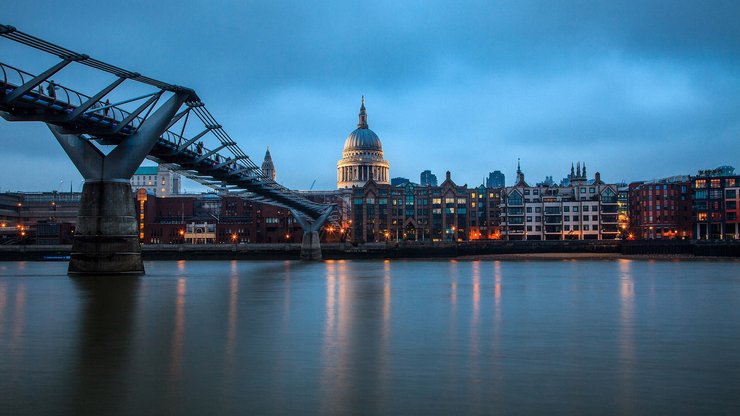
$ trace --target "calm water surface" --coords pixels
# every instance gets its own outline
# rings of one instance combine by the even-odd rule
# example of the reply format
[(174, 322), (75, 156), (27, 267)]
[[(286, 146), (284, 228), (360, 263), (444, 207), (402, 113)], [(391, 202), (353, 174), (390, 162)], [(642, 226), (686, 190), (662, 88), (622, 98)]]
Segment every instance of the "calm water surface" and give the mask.
[(67, 278), (66, 263), (0, 263), (0, 415), (79, 414), (120, 415), (173, 414), (392, 414), (396, 415), (465, 414), (740, 414), (740, 262), (619, 261), (337, 261), (321, 263), (277, 262), (149, 262), (145, 278), (90, 280)]

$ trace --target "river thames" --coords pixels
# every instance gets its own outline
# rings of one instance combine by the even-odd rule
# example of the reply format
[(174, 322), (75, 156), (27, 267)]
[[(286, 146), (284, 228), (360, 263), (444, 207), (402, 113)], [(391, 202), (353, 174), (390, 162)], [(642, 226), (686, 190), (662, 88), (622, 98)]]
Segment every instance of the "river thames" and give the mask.
[(575, 260), (571, 261), (393, 261), (264, 262), (230, 261), (147, 262), (147, 276), (96, 280), (68, 278), (65, 262), (0, 262), (0, 413), (5, 415), (80, 414), (130, 415), (137, 414), (394, 414), (398, 415), (505, 414), (723, 414), (740, 415), (740, 261)]

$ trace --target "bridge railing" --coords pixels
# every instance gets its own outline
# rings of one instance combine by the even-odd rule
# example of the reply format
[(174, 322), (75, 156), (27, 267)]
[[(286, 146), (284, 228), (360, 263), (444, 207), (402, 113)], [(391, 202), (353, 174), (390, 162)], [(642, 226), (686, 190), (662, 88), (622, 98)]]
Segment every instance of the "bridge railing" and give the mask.
[[(215, 126), (211, 132), (218, 140), (221, 145), (214, 149), (227, 149), (232, 155), (225, 156), (200, 142), (192, 143), (180, 151), (187, 152), (196, 159), (203, 155), (208, 155), (201, 162), (212, 168), (223, 164), (221, 171), (225, 170), (229, 173), (240, 172), (240, 177), (247, 178), (264, 189), (269, 189), (283, 194), (289, 198), (299, 200), (304, 199), (295, 192), (264, 176), (260, 168), (238, 146), (203, 107), (201, 103), (188, 103), (190, 111), (194, 111), (203, 122)], [(39, 105), (61, 112), (70, 113), (91, 98), (89, 95), (76, 91), (61, 84), (45, 80), (20, 98), (26, 104)], [(80, 116), (84, 120), (113, 126), (129, 117), (131, 113), (117, 106), (98, 100), (91, 108)], [(34, 78), (33, 74), (0, 62), (4, 94), (12, 93), (19, 86)], [(208, 187), (223, 191), (226, 184), (218, 185), (211, 180), (204, 179), (202, 172), (191, 172), (176, 165), (167, 164), (187, 177)], [(189, 139), (170, 129), (163, 132), (160, 139), (169, 143), (171, 147), (177, 148)], [(136, 116), (131, 119), (122, 133), (133, 134), (144, 121), (146, 117)], [(259, 199), (252, 192), (238, 190), (234, 193), (250, 198)], [(322, 205), (306, 201), (305, 206), (318, 207)]]
[[(114, 144), (124, 137), (135, 133), (144, 122), (165, 92), (188, 94), (187, 109), (174, 118), (168, 129), (159, 138), (168, 144), (163, 148), (171, 149), (169, 155), (177, 154), (184, 157), (175, 162), (163, 161), (172, 166), (179, 166), (184, 175), (209, 187), (221, 190), (241, 192), (239, 188), (256, 195), (258, 199), (302, 210), (303, 214), (318, 218), (328, 205), (315, 203), (304, 198), (295, 192), (266, 177), (257, 164), (249, 158), (210, 113), (194, 90), (153, 79), (109, 64), (70, 50), (17, 30), (15, 27), (0, 24), (0, 36), (59, 57), (64, 60), (44, 73), (53, 74), (72, 61), (116, 76), (120, 79), (96, 95), (95, 102), (90, 105), (92, 97), (45, 79), (13, 100), (19, 99), (35, 107), (45, 107), (51, 110), (46, 118), (33, 118), (55, 124), (61, 123), (78, 130), (83, 137), (105, 144)], [(159, 90), (151, 94), (112, 104), (101, 99), (119, 85), (124, 79), (128, 79), (153, 87)], [(2, 93), (6, 97), (36, 77), (31, 74), (9, 65), (0, 63), (3, 78)], [(189, 138), (185, 137), (187, 120), (190, 114), (195, 114), (205, 128), (203, 132)], [(131, 113), (118, 106), (147, 98)], [(201, 138), (207, 138), (219, 141), (211, 148), (206, 146)], [(181, 115), (186, 115), (181, 127), (175, 128)], [(162, 161), (150, 154), (150, 159)], [(86, 127), (90, 133), (85, 133)]]
[[(29, 103), (34, 103), (61, 111), (70, 112), (92, 97), (49, 80), (44, 80), (35, 88), (26, 93), (23, 98)], [(33, 74), (7, 64), (0, 62), (0, 68), (2, 75), (3, 88), (9, 93), (34, 78)], [(118, 107), (113, 106), (103, 109), (107, 104), (98, 100), (87, 114), (96, 114), (95, 108), (100, 108), (103, 116), (111, 123), (123, 121), (130, 113)], [(139, 116), (129, 124), (134, 128), (138, 128), (143, 120)]]

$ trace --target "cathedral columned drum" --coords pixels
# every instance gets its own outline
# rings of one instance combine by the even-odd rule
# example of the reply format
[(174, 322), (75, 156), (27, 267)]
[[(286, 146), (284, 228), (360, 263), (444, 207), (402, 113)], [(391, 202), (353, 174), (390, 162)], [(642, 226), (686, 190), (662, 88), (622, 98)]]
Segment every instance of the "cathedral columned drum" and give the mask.
[(342, 159), (337, 162), (337, 188), (341, 189), (364, 185), (371, 179), (378, 184), (388, 184), (390, 179), (388, 161), (384, 160), (384, 155), (379, 137), (368, 126), (367, 117), (363, 96), (357, 129), (351, 132), (345, 141)]

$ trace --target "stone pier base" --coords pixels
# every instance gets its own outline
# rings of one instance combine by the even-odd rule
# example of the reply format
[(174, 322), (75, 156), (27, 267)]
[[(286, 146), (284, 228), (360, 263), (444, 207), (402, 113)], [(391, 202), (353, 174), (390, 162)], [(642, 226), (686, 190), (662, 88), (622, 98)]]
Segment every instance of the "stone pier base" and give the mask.
[(145, 274), (141, 254), (132, 188), (128, 182), (86, 182), (83, 187), (77, 224), (74, 236), (68, 273), (72, 275), (100, 275)]
[(321, 247), (320, 245), (319, 236), (317, 231), (310, 232), (304, 232), (301, 248), (301, 252), (300, 257), (303, 260), (314, 261), (322, 259)]

